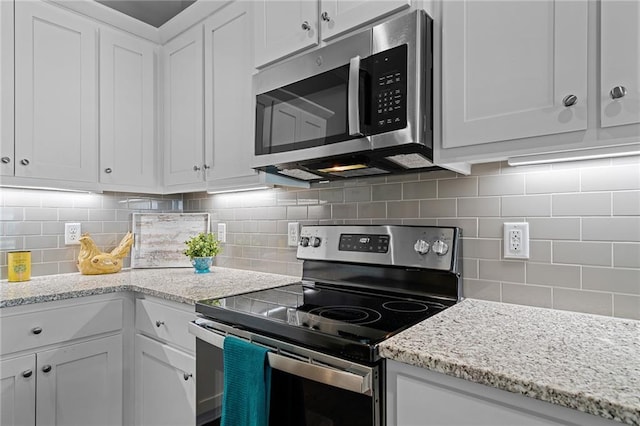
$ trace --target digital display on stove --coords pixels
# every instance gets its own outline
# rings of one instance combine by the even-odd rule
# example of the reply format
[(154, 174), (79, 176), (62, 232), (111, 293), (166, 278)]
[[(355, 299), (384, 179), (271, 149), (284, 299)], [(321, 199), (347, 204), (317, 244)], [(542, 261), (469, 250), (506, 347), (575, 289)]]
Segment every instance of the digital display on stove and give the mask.
[(389, 235), (376, 235), (354, 234), (340, 234), (339, 251), (345, 251), (383, 253), (387, 253), (388, 251), (390, 238)]

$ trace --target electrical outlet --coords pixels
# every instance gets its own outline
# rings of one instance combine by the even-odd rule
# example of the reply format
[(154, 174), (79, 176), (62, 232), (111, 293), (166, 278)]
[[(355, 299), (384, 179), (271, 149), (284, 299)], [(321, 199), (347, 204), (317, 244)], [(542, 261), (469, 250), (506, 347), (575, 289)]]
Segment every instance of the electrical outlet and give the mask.
[(298, 245), (299, 235), (299, 223), (297, 222), (291, 222), (289, 223), (288, 224), (288, 245), (291, 246), (296, 246)]
[(529, 224), (525, 222), (521, 222), (519, 223), (504, 223), (503, 240), (504, 238), (504, 258), (527, 259), (529, 258)]
[(226, 243), (226, 224), (224, 223), (218, 223), (217, 228), (217, 239), (222, 243)]
[(76, 245), (80, 244), (79, 239), (81, 236), (81, 223), (65, 223), (65, 245)]

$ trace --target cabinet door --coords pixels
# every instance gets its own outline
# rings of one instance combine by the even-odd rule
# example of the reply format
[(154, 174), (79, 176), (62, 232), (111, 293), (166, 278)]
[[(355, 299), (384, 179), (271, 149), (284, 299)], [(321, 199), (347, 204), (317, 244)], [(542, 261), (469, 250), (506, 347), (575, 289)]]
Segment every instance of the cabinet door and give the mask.
[[(562, 0), (534, 1), (465, 1), (442, 2), (443, 22), (442, 61), (443, 147), (450, 148), (586, 129), (587, 121), (587, 2)], [(563, 100), (570, 95), (577, 96), (577, 103), (569, 107), (565, 106)]]
[[(640, 1), (635, 0), (627, 1), (614, 1), (609, 0), (601, 2), (601, 94), (601, 126), (605, 127), (636, 123), (640, 123)], [(616, 99), (612, 97), (621, 94), (621, 89), (613, 90), (617, 87), (624, 88), (625, 95)]]
[(202, 170), (204, 166), (203, 135), (203, 42), (202, 27), (197, 25), (163, 46), (164, 72), (164, 170), (165, 186), (204, 182)]
[(96, 32), (94, 23), (78, 15), (44, 2), (26, 1), (16, 1), (15, 6), (15, 140), (16, 176), (86, 182), (97, 182), (97, 144), (96, 133), (97, 111)]
[(321, 18), (320, 22), (321, 28), (321, 36), (324, 41), (338, 35), (346, 31), (394, 12), (403, 8), (408, 8), (411, 4), (411, 0), (383, 0), (379, 1), (355, 0), (320, 0), (320, 4)]
[(0, 58), (3, 58), (0, 62), (0, 176), (13, 176), (15, 160), (14, 153), (14, 26), (13, 28), (14, 21), (13, 16), (14, 2), (10, 1), (0, 1)]
[(104, 184), (125, 185), (129, 190), (137, 187), (152, 188), (157, 184), (155, 169), (156, 162), (154, 118), (155, 104), (154, 98), (155, 78), (155, 48), (153, 44), (125, 34), (101, 28), (100, 35), (100, 182)]
[(253, 117), (255, 116), (252, 89), (252, 34), (253, 21), (251, 14), (251, 2), (237, 2), (215, 14), (205, 22), (205, 133), (207, 161), (211, 166), (207, 171), (207, 179), (211, 180), (256, 175), (250, 164), (254, 149)]
[(123, 372), (122, 335), (117, 335), (55, 349), (37, 354), (37, 410), (36, 417), (38, 425), (114, 425), (121, 424), (123, 420)]
[(317, 0), (295, 0), (291, 1), (275, 0), (257, 0), (255, 4), (255, 66), (258, 67), (301, 50), (318, 44), (318, 5)]
[(35, 354), (7, 360), (0, 362), (0, 426), (22, 426), (35, 425), (35, 419), (36, 409), (35, 405), (36, 399), (36, 376), (35, 372), (36, 366), (36, 359)]
[(136, 408), (135, 419), (135, 424), (155, 426), (166, 425), (195, 425), (195, 359), (191, 356), (156, 341), (137, 334), (135, 340), (135, 404)]

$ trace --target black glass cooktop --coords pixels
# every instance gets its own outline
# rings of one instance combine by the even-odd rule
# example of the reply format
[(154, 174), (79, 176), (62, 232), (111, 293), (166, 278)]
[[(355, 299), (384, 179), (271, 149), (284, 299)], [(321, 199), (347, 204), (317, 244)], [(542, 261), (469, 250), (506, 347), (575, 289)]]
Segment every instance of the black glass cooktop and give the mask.
[(443, 310), (448, 306), (430, 300), (416, 299), (335, 287), (319, 283), (311, 284), (295, 283), (287, 286), (224, 298), (203, 300), (196, 304), (196, 311), (212, 319), (236, 327), (259, 332), (283, 340), (335, 355), (371, 362), (377, 361), (378, 357), (375, 345), (395, 334)]

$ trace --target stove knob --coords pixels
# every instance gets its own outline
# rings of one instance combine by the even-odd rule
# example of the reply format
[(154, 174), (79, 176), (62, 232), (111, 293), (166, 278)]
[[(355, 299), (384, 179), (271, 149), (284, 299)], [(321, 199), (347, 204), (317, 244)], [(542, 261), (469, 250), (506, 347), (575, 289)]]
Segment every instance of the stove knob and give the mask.
[(418, 239), (414, 245), (414, 248), (415, 252), (422, 255), (427, 254), (429, 250), (429, 246), (428, 242), (425, 241), (420, 239), (419, 241)]
[(301, 237), (300, 242), (300, 246), (304, 247), (308, 247), (309, 245), (309, 238), (307, 237)]
[(433, 243), (432, 248), (433, 252), (439, 256), (442, 256), (448, 253), (449, 247), (446, 243), (441, 240), (438, 240)]
[(321, 238), (317, 237), (312, 237), (311, 240), (311, 245), (316, 248), (320, 246), (321, 244)]

